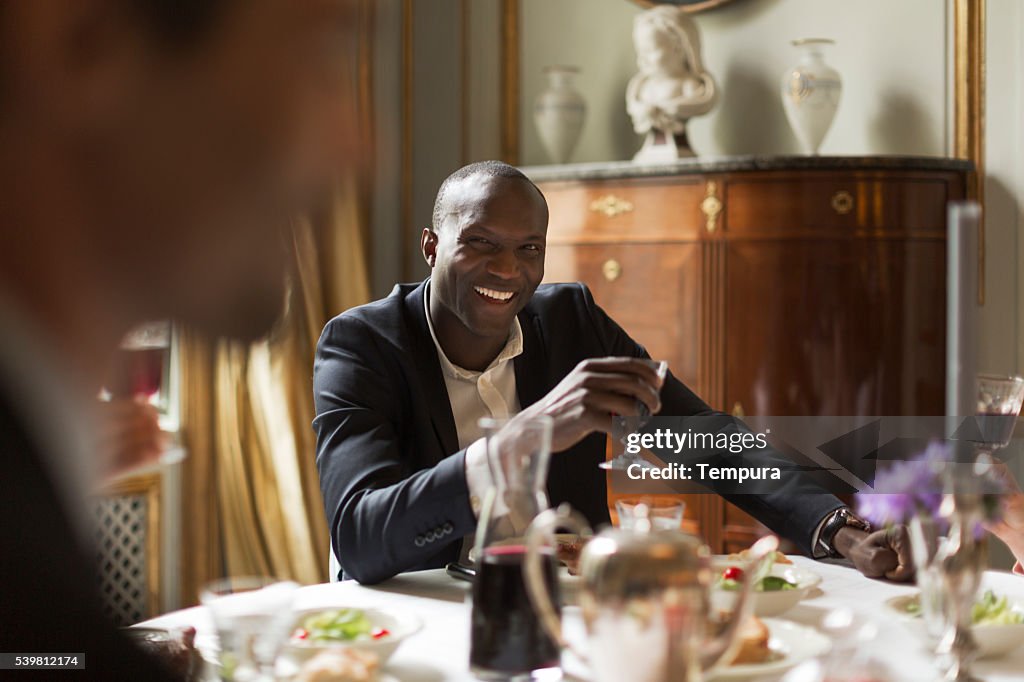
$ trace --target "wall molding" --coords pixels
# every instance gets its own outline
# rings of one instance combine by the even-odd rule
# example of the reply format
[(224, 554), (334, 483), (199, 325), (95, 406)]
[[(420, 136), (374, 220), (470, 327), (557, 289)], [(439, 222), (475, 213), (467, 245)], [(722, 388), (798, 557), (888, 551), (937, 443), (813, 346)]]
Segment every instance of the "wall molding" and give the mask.
[[(954, 0), (954, 156), (969, 160), (975, 165), (968, 181), (968, 196), (980, 203), (984, 211), (985, 143), (985, 26), (986, 0)], [(978, 261), (978, 304), (985, 305), (985, 224), (984, 214), (979, 226)]]

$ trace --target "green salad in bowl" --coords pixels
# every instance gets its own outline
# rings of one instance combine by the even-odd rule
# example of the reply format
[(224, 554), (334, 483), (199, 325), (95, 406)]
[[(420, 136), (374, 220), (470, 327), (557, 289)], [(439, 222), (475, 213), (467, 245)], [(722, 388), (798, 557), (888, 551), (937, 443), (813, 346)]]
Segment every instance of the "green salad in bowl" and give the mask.
[[(754, 615), (761, 617), (775, 617), (787, 611), (806, 597), (822, 579), (818, 574), (793, 563), (781, 553), (777, 553), (765, 562), (757, 573), (750, 576), (753, 586)], [(712, 561), (714, 576), (712, 595), (712, 603), (718, 610), (731, 611), (747, 573), (749, 564), (740, 557), (715, 557)]]
[[(972, 608), (972, 624), (976, 626), (987, 625), (1013, 625), (1024, 624), (1024, 611), (1019, 610), (1017, 606), (1006, 597), (996, 595), (993, 590), (986, 590), (980, 598), (976, 600)], [(902, 602), (903, 610), (909, 615), (917, 617), (923, 613), (919, 595), (907, 598)]]
[(376, 654), (382, 666), (403, 640), (418, 631), (421, 626), (419, 619), (410, 614), (386, 609), (342, 607), (338, 606), (305, 610), (298, 613), (291, 635), (285, 647), (285, 655), (300, 664), (321, 650), (340, 648), (352, 648)]
[[(976, 600), (971, 610), (972, 626), (978, 648), (978, 654), (981, 658), (1001, 656), (1024, 645), (1024, 599), (1013, 596), (1002, 596), (992, 589), (986, 589)], [(941, 632), (941, 627), (934, 624), (930, 628), (924, 620), (920, 594), (911, 594), (888, 599), (886, 605), (903, 617), (904, 624), (919, 636), (929, 646), (933, 646), (937, 626)]]
[(293, 633), (292, 638), (309, 642), (349, 642), (361, 640), (377, 640), (391, 635), (390, 631), (386, 628), (374, 625), (363, 610), (352, 608), (341, 608), (321, 611), (303, 618)]

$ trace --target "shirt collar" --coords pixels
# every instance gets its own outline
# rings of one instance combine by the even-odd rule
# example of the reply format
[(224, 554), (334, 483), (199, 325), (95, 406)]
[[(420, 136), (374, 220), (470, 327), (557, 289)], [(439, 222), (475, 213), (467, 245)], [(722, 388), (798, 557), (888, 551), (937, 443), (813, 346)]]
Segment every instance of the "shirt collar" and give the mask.
[(483, 372), (467, 370), (456, 365), (449, 360), (438, 340), (432, 323), (429, 306), (430, 283), (428, 280), (424, 293), (424, 307), (429, 331), (439, 357), (443, 373), (448, 377), (465, 380), (474, 380), (484, 373), (494, 370), (523, 353), (523, 335), (518, 316), (514, 318), (506, 344), (497, 356)]

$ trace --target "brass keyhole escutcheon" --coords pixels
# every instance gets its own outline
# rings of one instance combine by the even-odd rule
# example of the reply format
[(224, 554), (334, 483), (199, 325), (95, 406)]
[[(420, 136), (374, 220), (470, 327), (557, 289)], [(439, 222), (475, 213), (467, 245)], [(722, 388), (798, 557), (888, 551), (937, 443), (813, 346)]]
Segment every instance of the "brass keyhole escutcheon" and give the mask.
[(618, 215), (631, 212), (635, 209), (632, 202), (618, 197), (612, 194), (607, 194), (593, 201), (589, 206), (590, 211), (602, 214), (609, 218), (614, 218)]
[(609, 259), (602, 265), (602, 273), (607, 281), (612, 282), (618, 279), (622, 273), (622, 267), (618, 261), (614, 259)]
[(854, 199), (850, 192), (844, 190), (840, 190), (834, 194), (831, 200), (831, 205), (834, 211), (840, 215), (845, 215), (851, 212), (854, 206)]

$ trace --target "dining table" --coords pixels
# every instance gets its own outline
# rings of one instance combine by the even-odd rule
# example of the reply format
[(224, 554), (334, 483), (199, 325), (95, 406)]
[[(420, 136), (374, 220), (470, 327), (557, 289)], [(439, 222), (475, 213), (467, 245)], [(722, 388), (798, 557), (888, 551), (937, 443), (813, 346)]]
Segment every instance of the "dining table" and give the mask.
[[(470, 583), (450, 577), (443, 569), (403, 573), (377, 585), (360, 585), (353, 580), (305, 586), (295, 592), (295, 610), (340, 606), (379, 609), (413, 616), (423, 624), (417, 632), (403, 641), (382, 671), (382, 680), (409, 682), (467, 681), (476, 679), (469, 669), (470, 637)], [(936, 655), (925, 646), (923, 639), (886, 603), (918, 591), (912, 583), (897, 583), (865, 577), (849, 566), (792, 556), (794, 563), (821, 576), (820, 584), (797, 605), (779, 618), (819, 629), (827, 615), (845, 608), (863, 622), (870, 622), (878, 634), (857, 646), (888, 667), (893, 682), (934, 682), (942, 679), (935, 665)], [(217, 639), (209, 613), (201, 606), (170, 612), (137, 625), (161, 628), (192, 626), (197, 629), (196, 644), (206, 659), (216, 660)], [(1024, 682), (1024, 644), (1000, 658), (977, 660), (971, 668), (976, 677), (987, 682)], [(1024, 602), (1024, 576), (987, 570), (983, 586)], [(568, 604), (563, 610), (567, 638), (583, 643), (585, 635), (580, 608)], [(562, 658), (567, 680), (588, 680), (587, 667), (567, 651)], [(757, 682), (781, 679), (783, 671), (770, 674), (750, 677)]]

